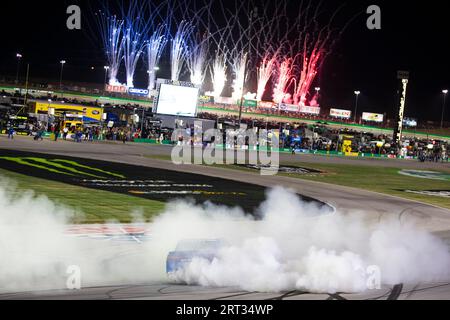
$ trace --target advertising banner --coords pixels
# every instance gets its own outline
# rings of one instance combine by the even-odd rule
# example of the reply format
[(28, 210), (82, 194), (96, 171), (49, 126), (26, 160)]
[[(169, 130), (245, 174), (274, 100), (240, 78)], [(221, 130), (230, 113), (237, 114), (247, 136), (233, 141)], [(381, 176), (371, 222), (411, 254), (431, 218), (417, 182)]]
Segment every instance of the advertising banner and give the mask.
[(129, 94), (132, 95), (138, 96), (145, 97), (149, 96), (149, 92), (150, 93), (148, 89), (130, 88), (128, 91)]
[(331, 109), (330, 112), (330, 116), (337, 118), (348, 119), (350, 119), (352, 114), (352, 112), (348, 110), (336, 109)]
[(40, 114), (44, 113), (48, 114), (50, 110), (54, 110), (54, 115), (61, 117), (65, 114), (66, 116), (73, 115), (79, 115), (88, 120), (102, 121), (103, 109), (98, 107), (92, 107), (76, 105), (48, 103), (36, 102), (34, 105), (33, 113)]
[(214, 103), (215, 101), (214, 97), (212, 96), (207, 95), (203, 95), (199, 97), (199, 102), (202, 103)]
[(126, 86), (117, 85), (117, 86), (108, 85), (107, 84), (105, 88), (107, 92), (118, 93), (127, 93), (127, 89)]
[(288, 104), (284, 103), (281, 103), (280, 106), (280, 110), (284, 111), (293, 112), (299, 112), (299, 106), (297, 105)]
[(258, 104), (259, 103), (255, 100), (245, 100), (244, 98), (243, 103), (243, 107), (252, 108), (257, 108)]
[(236, 103), (233, 98), (229, 97), (216, 97), (215, 99), (215, 103), (220, 104), (235, 105)]
[(380, 114), (370, 113), (364, 112), (362, 118), (364, 121), (375, 122), (382, 123), (384, 120), (384, 115)]
[(280, 110), (284, 111), (301, 113), (305, 114), (318, 115), (320, 114), (321, 108), (320, 107), (304, 106), (303, 106), (282, 103), (279, 106)]
[(320, 113), (321, 108), (320, 107), (304, 106), (300, 106), (300, 113), (316, 115), (319, 115)]
[(404, 125), (407, 127), (417, 127), (418, 123), (417, 120), (413, 119), (405, 118), (404, 121)]
[(279, 106), (273, 102), (261, 101), (259, 102), (259, 106), (260, 108), (269, 109), (275, 109)]

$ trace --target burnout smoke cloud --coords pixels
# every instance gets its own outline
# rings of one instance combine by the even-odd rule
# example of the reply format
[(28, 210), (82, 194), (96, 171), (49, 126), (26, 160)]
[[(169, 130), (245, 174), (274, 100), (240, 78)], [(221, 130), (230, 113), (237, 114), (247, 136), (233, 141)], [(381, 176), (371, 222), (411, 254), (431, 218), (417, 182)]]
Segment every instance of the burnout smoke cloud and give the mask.
[(196, 258), (183, 272), (178, 273), (178, 279), (190, 284), (218, 287), (237, 287), (245, 290), (263, 292), (277, 292), (295, 289), (321, 293), (348, 292), (361, 292), (367, 290), (367, 267), (374, 265), (380, 267), (382, 284), (413, 283), (449, 280), (450, 255), (448, 249), (442, 241), (427, 232), (419, 230), (411, 224), (402, 224), (395, 219), (376, 224), (368, 224), (362, 217), (362, 213), (346, 214), (324, 212), (315, 205), (301, 202), (296, 195), (280, 187), (268, 191), (267, 199), (260, 209), (261, 220), (257, 221), (238, 208), (233, 209), (206, 204), (201, 207), (186, 201), (176, 201), (168, 205), (164, 213), (155, 219), (151, 225), (152, 240), (142, 244), (127, 244), (70, 238), (64, 234), (74, 210), (56, 205), (44, 197), (36, 197), (31, 192), (18, 194), (12, 187), (6, 187), (6, 179), (0, 183), (0, 292), (7, 292), (53, 288), (65, 288), (67, 278), (66, 269), (71, 266), (80, 266), (83, 287), (97, 285), (151, 283), (167, 283), (165, 272), (165, 261), (168, 253), (174, 249), (179, 241), (185, 239), (224, 239), (231, 245), (223, 249), (212, 262)]

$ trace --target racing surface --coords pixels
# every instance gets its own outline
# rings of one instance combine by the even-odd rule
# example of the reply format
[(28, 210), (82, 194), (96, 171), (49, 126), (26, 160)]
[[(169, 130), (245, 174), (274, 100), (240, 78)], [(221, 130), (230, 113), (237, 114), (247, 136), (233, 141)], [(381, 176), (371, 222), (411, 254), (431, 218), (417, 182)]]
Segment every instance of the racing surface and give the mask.
[[(62, 156), (53, 156), (44, 154), (0, 149), (0, 168), (10, 171), (35, 177), (64, 183), (88, 188), (97, 189), (165, 202), (185, 198), (194, 199), (197, 204), (202, 204), (208, 201), (218, 205), (233, 207), (239, 204), (246, 212), (253, 213), (265, 199), (266, 188), (256, 185), (219, 178), (213, 178), (203, 175), (160, 169), (151, 169), (141, 166)], [(308, 202), (315, 202), (313, 198), (299, 196), (302, 200)]]
[(294, 300), (422, 300), (449, 299), (450, 283), (441, 283), (439, 284), (434, 284), (410, 286), (406, 286), (399, 284), (392, 287), (388, 287), (362, 294), (347, 294), (343, 293), (333, 294), (313, 294), (305, 292), (294, 291), (277, 294), (270, 294), (240, 291), (232, 288), (216, 289), (211, 289), (202, 287), (156, 284), (102, 287), (94, 287), (75, 292), (59, 291), (54, 291), (34, 293), (26, 293), (8, 294), (0, 295), (0, 300), (118, 300), (178, 300), (182, 301), (186, 300), (193, 301), (197, 300), (228, 301), (241, 300), (258, 301), (283, 300), (287, 301)]
[[(86, 167), (97, 168), (109, 173), (122, 174), (128, 179), (135, 179), (138, 174), (166, 170), (161, 180), (179, 181), (174, 179), (179, 175), (189, 180), (189, 184), (207, 184), (216, 186), (229, 193), (229, 187), (237, 188), (238, 192), (245, 190), (255, 201), (247, 206), (252, 209), (263, 198), (265, 188), (278, 185), (291, 189), (309, 199), (316, 199), (332, 206), (341, 212), (360, 211), (365, 221), (381, 221), (387, 217), (396, 217), (403, 222), (413, 219), (420, 222), (421, 228), (432, 232), (450, 244), (450, 211), (421, 203), (355, 189), (305, 181), (286, 177), (275, 176), (265, 177), (249, 172), (237, 172), (232, 170), (209, 167), (189, 166), (177, 166), (169, 162), (148, 157), (170, 154), (170, 148), (144, 145), (98, 144), (76, 144), (69, 142), (35, 142), (26, 138), (16, 139), (13, 143), (0, 136), (0, 156), (29, 157), (30, 153), (41, 158), (50, 159), (75, 160)], [(137, 299), (172, 300), (297, 300), (301, 299), (312, 300), (362, 300), (369, 299), (392, 300), (415, 299), (450, 299), (450, 284), (446, 283), (419, 284), (406, 286), (402, 284), (355, 295), (341, 293), (336, 295), (314, 294), (296, 291), (279, 294), (268, 294), (245, 292), (239, 289), (228, 288), (216, 289), (192, 286), (176, 285), (165, 283), (148, 283), (86, 288), (79, 291), (70, 291), (62, 290), (6, 294), (0, 295), (0, 299)], [(414, 162), (400, 162), (408, 169), (432, 169), (436, 164), (421, 164)], [(399, 166), (399, 162), (387, 162), (356, 160), (335, 160), (340, 161), (356, 161), (369, 166), (374, 162), (378, 165)], [(23, 166), (16, 163), (1, 161), (0, 166), (16, 172), (23, 170)], [(231, 205), (237, 199), (235, 193), (224, 199), (222, 203)], [(71, 176), (63, 177), (59, 174), (54, 179), (68, 179), (65, 183), (76, 183)], [(124, 253), (136, 244), (131, 241), (123, 245)], [(30, 171), (30, 174), (38, 176), (43, 173)], [(98, 161), (106, 161), (114, 163), (109, 165)], [(331, 161), (324, 157), (319, 161)], [(52, 177), (45, 172), (45, 178)], [(132, 237), (136, 234), (131, 232), (128, 236)], [(169, 172), (177, 172), (168, 177)], [(115, 192), (125, 192), (120, 188)], [(100, 176), (105, 173), (97, 172)], [(202, 201), (201, 195), (198, 199)]]

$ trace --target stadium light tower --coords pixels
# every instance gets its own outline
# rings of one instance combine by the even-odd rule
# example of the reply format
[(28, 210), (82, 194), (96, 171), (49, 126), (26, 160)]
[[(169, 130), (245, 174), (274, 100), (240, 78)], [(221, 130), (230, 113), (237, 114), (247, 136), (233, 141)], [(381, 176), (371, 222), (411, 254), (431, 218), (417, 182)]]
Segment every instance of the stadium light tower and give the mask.
[(60, 62), (61, 66), (60, 77), (60, 90), (62, 93), (62, 84), (63, 74), (64, 66), (66, 63), (66, 61), (65, 60), (61, 60)]
[(319, 96), (321, 89), (320, 87), (316, 87), (315, 89), (316, 93), (316, 104), (319, 105), (318, 99), (319, 101)]
[(355, 110), (354, 121), (356, 124), (357, 120), (357, 116), (358, 104), (359, 96), (361, 93), (361, 91), (355, 91), (354, 93), (356, 97)]
[(108, 66), (104, 66), (105, 73), (104, 82), (104, 94), (106, 91), (107, 81), (107, 77), (110, 67)]
[(448, 90), (446, 89), (442, 91), (443, 95), (443, 106), (442, 110), (441, 125), (441, 129), (443, 129), (444, 125), (444, 118), (446, 103), (446, 99), (448, 92)]
[(107, 78), (108, 72), (110, 68), (109, 66), (104, 66), (105, 74), (105, 78), (104, 82), (105, 86), (107, 82)]
[(18, 84), (19, 80), (20, 65), (22, 57), (23, 57), (22, 54), (18, 53), (17, 52), (16, 57), (18, 61), (17, 63), (17, 67), (16, 78), (15, 83)]

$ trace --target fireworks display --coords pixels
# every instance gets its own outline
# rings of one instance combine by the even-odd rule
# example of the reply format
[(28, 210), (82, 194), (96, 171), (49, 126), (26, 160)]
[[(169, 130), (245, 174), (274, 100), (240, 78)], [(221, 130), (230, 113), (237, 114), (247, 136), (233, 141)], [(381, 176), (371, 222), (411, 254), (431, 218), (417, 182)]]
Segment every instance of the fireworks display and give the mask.
[(182, 21), (179, 26), (174, 38), (172, 40), (170, 55), (171, 59), (171, 81), (178, 81), (184, 64), (185, 64), (191, 54), (190, 49), (187, 44), (187, 40), (191, 35), (193, 31), (193, 27), (187, 21)]
[[(256, 0), (231, 2), (219, 0), (206, 1), (180, 0), (167, 0), (158, 5), (146, 0), (132, 0), (126, 8), (122, 8), (119, 16), (106, 9), (98, 12), (99, 27), (109, 68), (109, 84), (116, 85), (123, 80), (126, 87), (133, 87), (139, 63), (143, 60), (147, 68), (149, 90), (155, 89), (157, 74), (161, 60), (169, 61), (170, 70), (164, 70), (165, 76), (170, 71), (170, 79), (174, 81), (182, 80), (191, 82), (207, 91), (216, 98), (230, 94), (234, 101), (239, 101), (243, 97), (254, 96), (259, 101), (272, 99), (276, 103), (291, 103), (300, 107), (317, 100), (313, 88), (317, 81), (318, 72), (343, 29), (330, 27), (337, 13), (326, 19), (321, 19), (321, 5), (316, 6), (310, 1), (301, 2), (297, 7), (298, 12), (292, 11), (293, 5), (286, 0), (280, 0), (275, 3)], [(123, 66), (125, 70), (125, 79), (119, 79), (119, 70)], [(319, 21), (327, 21), (323, 26)]]
[(188, 68), (190, 72), (190, 81), (197, 86), (201, 87), (205, 80), (208, 55), (208, 42), (206, 37), (198, 41), (193, 37), (191, 44), (191, 53), (186, 61)]
[(122, 60), (123, 56), (123, 37), (124, 21), (118, 20), (116, 16), (111, 16), (104, 12), (100, 11), (95, 14), (98, 20), (99, 29), (103, 44), (107, 60), (109, 67), (109, 85), (115, 85), (119, 84), (117, 77)]
[(153, 33), (150, 37), (146, 44), (147, 50), (147, 62), (149, 79), (148, 84), (148, 90), (155, 90), (156, 80), (156, 73), (159, 67), (158, 66), (165, 47), (167, 43), (167, 37), (165, 33), (164, 26), (159, 26)]
[(211, 68), (211, 76), (213, 87), (213, 97), (217, 98), (221, 97), (227, 81), (227, 69), (225, 57), (221, 53), (217, 53)]
[(267, 84), (274, 74), (276, 70), (278, 56), (275, 53), (271, 58), (268, 53), (263, 59), (260, 66), (257, 71), (258, 71), (257, 78), (257, 93), (256, 97), (258, 101), (262, 101), (266, 88)]
[(293, 59), (288, 58), (281, 62), (278, 72), (278, 77), (273, 94), (273, 101), (276, 103), (290, 103), (292, 102), (290, 98), (292, 96), (288, 93), (288, 89), (295, 80), (293, 77)]

